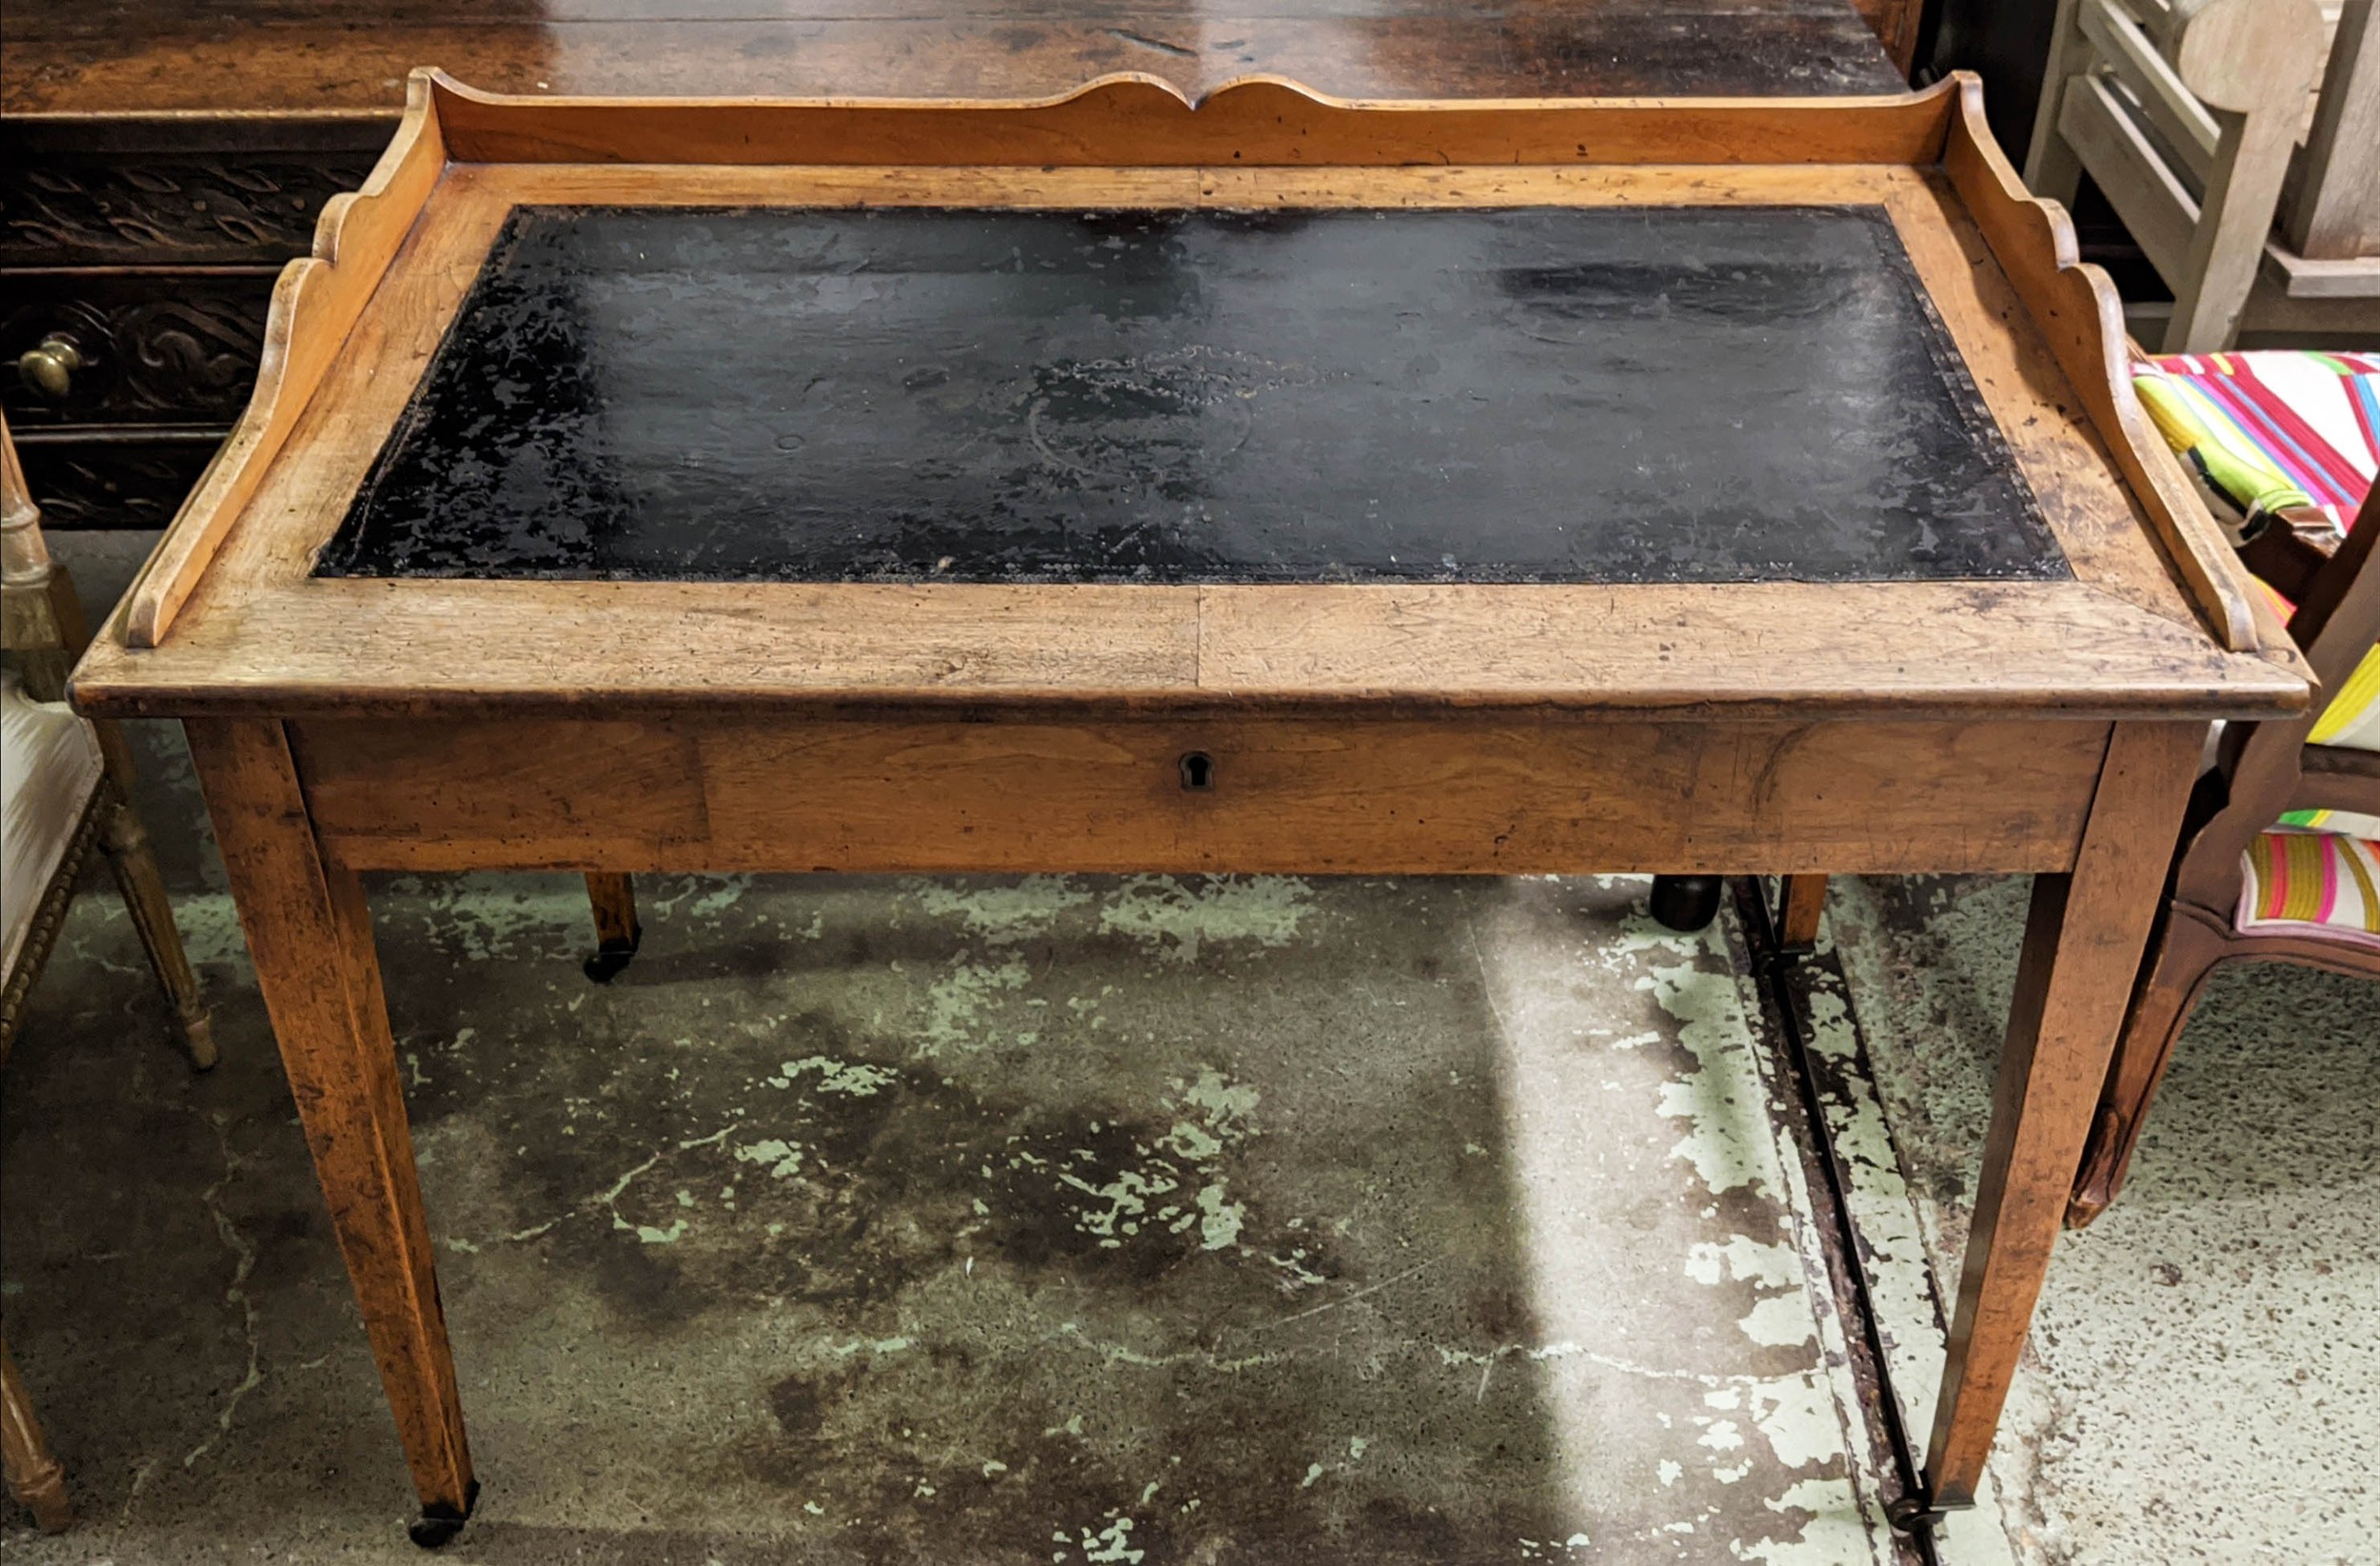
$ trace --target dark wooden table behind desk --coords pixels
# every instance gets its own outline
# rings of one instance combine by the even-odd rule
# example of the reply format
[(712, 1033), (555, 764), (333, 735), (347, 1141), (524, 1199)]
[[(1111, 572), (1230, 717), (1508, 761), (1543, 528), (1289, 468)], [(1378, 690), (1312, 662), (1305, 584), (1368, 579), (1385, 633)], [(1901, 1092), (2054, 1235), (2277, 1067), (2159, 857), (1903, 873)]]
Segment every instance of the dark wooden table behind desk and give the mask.
[[(395, 126), (408, 69), (437, 64), (469, 84), (510, 92), (1008, 97), (1058, 93), (1106, 71), (1145, 70), (1195, 94), (1249, 71), (1278, 72), (1349, 96), (1831, 95), (1897, 90), (1914, 29), (1916, 0), (1582, 0), (1465, 5), (1457, 0), (1242, 0), (1215, 9), (1159, 1), (957, 0), (900, 7), (889, 0), (11, 0), (0, 13), (0, 391), (30, 485), (51, 528), (164, 526), (244, 407), (255, 376), (273, 275), (307, 248), (322, 203), (361, 182)], [(28, 351), (50, 358), (49, 390), (18, 371)]]

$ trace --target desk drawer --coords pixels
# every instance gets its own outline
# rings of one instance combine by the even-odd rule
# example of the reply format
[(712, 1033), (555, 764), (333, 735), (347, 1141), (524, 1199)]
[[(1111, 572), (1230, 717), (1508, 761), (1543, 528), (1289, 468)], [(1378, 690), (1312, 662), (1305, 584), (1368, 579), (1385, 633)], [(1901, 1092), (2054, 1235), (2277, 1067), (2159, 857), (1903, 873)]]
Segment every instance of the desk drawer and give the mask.
[[(395, 125), (386, 113), (336, 116), (42, 116), (0, 118), (0, 395), (48, 526), (161, 528), (171, 517), (250, 398), (271, 292), (281, 266), (309, 250), (324, 204), (363, 182)], [(77, 361), (43, 389), (19, 373), (20, 357), (53, 338), (65, 341)]]
[(0, 268), (277, 266), (310, 250), (319, 211), (331, 195), (360, 187), (396, 127), (394, 114), (266, 117), (228, 114), (32, 118), (0, 120)]
[(71, 435), (62, 440), (20, 435), (17, 445), (27, 482), (47, 529), (162, 529), (169, 524), (229, 431), (201, 428), (196, 430), (137, 429)]
[(1157, 718), (1080, 724), (948, 719), (325, 721), (291, 725), (313, 818), (333, 855), (361, 869), (523, 868), (1371, 873), (2025, 871), (2071, 866), (2108, 739), (2104, 722), (1719, 724), (1468, 715), (1440, 719)]
[[(0, 273), (0, 403), (18, 435), (44, 429), (161, 424), (229, 427), (245, 409), (255, 382), (276, 268), (260, 268), (205, 272), (93, 272), (59, 270)], [(21, 360), (28, 352), (71, 357), (55, 359), (54, 381), (43, 387), (21, 371)]]

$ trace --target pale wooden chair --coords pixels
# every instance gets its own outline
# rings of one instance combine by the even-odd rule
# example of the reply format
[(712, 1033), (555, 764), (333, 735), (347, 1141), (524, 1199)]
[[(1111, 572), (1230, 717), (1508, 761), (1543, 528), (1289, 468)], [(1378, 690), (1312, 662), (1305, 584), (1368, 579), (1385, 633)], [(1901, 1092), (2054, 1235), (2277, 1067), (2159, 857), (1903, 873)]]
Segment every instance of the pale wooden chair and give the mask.
[(2380, 333), (2380, 31), (2368, 0), (2060, 0), (2025, 176), (2034, 193), (2072, 204), (2082, 173), (2089, 172), (2176, 298), (2160, 334), (2135, 325), (2168, 352), (2211, 352), (2230, 346), (2241, 330)]
[[(2326, 712), (2319, 708), (2293, 720), (2230, 725), (2223, 735), (2216, 767), (2202, 779), (2186, 823), (2167, 897), (2109, 1074), (2068, 1210), (2069, 1226), (2080, 1227), (2104, 1211), (2123, 1186), (2146, 1117), (2187, 1021), (2212, 972), (2225, 961), (2275, 960), (2380, 980), (2380, 944), (2311, 927), (2252, 927), (2242, 907), (2246, 856), (2287, 813), (2322, 811), (2380, 819), (2380, 750), (2309, 743)], [(2338, 691), (2380, 641), (2380, 486), (2375, 486), (2345, 541), (2306, 581), (2289, 626), (2326, 691)]]
[[(208, 1019), (180, 940), (146, 829), (131, 803), (133, 770), (129, 748), (116, 724), (75, 718), (101, 763), (76, 819), (65, 826), (70, 841), (23, 929), (23, 944), (10, 950), (5, 995), (0, 998), (0, 1054), (14, 1041), (23, 1001), (49, 952), (73, 884), (72, 867), (94, 840), (108, 856), (133, 923), (174, 1012), (175, 1026), (194, 1066), (204, 1071), (217, 1061)], [(63, 704), (67, 675), (89, 638), (68, 570), (50, 556), (4, 421), (0, 421), (0, 539), (5, 539), (5, 572), (0, 577), (0, 642), (25, 698), (37, 705)]]
[[(0, 716), (5, 716), (6, 834), (0, 898), (5, 900), (5, 985), (0, 987), (0, 1060), (14, 1043), (25, 1001), (57, 937), (83, 862), (94, 842), (108, 857), (134, 924), (173, 1011), (175, 1027), (194, 1067), (207, 1070), (217, 1061), (206, 1009), (173, 921), (160, 872), (131, 801), (129, 751), (115, 725), (78, 719), (63, 704), (67, 674), (88, 640), (78, 600), (66, 570), (50, 559), (5, 424), (0, 420), (0, 644), (9, 664), (0, 677)], [(48, 1449), (12, 1360), (0, 1338), (0, 1449), (8, 1489), (49, 1532), (62, 1530), (73, 1520), (60, 1468)]]

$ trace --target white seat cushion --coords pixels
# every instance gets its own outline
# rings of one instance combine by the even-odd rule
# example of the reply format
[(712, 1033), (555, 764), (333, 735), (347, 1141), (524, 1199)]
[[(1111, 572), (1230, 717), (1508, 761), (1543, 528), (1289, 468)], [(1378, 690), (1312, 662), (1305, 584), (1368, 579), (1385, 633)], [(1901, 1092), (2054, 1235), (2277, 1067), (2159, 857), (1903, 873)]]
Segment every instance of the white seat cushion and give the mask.
[(0, 942), (0, 972), (12, 972), (38, 905), (70, 842), (102, 773), (102, 758), (92, 728), (64, 704), (38, 703), (25, 694), (14, 672), (0, 673), (0, 787), (5, 793), (5, 814), (0, 816), (0, 903), (4, 903), (5, 942)]

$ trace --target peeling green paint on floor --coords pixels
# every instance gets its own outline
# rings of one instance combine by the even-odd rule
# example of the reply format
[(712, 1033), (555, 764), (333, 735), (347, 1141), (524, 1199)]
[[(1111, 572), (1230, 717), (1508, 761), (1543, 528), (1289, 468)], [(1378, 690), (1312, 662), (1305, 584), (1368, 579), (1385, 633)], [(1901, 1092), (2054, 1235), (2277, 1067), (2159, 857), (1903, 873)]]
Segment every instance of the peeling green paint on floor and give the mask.
[[(607, 989), (577, 976), (582, 912), (569, 879), (398, 880), (374, 896), (448, 1311), (488, 1497), (465, 1541), (570, 1528), (624, 1541), (695, 1535), (806, 1558), (1458, 1560), (1780, 1558), (1841, 1531), (1870, 1540), (1875, 1480), (1855, 1471), (1841, 1423), (1857, 1395), (1822, 1346), (1729, 954), (1646, 924), (1638, 882), (1397, 882), (1028, 877), (1002, 881), (651, 882), (645, 951)], [(62, 1415), (117, 1516), (54, 1550), (157, 1551), (268, 1464), (304, 1475), (303, 1450), (345, 1452), (341, 1487), (264, 1478), (248, 1504), (288, 1518), (288, 1548), (401, 1549), (376, 1531), (404, 1489), (306, 1169), (238, 963), (207, 950), (227, 1037), (251, 1043), (211, 1080), (172, 1080), (125, 1037), (107, 1045), (142, 1071), (157, 1116), (207, 1101), (256, 1142), (220, 1180), (288, 1217), (283, 1267), (241, 1285), (259, 1318), (254, 1378), (198, 1463), (143, 1468), (153, 1444), (200, 1417), (224, 1323), (189, 1322), (168, 1360), (92, 1361), (89, 1384), (144, 1388), (109, 1443)], [(47, 1125), (109, 1125), (83, 1095), (110, 1091), (98, 1055), (53, 1053), (12, 1084)], [(44, 1282), (10, 1320), (37, 1364), (65, 1351)], [(169, 1230), (180, 1179), (169, 1162), (115, 1195)], [(96, 901), (77, 916), (77, 950), (110, 955), (126, 938)], [(673, 1474), (670, 1485), (588, 1486), (588, 1471)], [(47, 1033), (89, 1030), (65, 979)], [(12, 1114), (10, 1158), (39, 1158), (38, 1132)], [(1595, 1260), (1589, 1275), (1540, 1265), (1549, 1253)], [(216, 1252), (163, 1248), (195, 1275)]]

